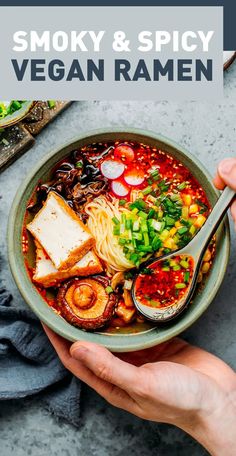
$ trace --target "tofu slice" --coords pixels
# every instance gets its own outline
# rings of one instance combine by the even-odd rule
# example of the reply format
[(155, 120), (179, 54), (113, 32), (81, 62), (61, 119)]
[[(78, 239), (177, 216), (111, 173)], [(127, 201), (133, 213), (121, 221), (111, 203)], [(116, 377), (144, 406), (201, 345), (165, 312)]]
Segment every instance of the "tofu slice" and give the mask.
[(48, 195), (47, 199), (44, 204), (31, 223), (27, 224), (27, 228), (44, 249), (53, 263), (56, 269), (63, 270), (70, 268), (82, 258), (95, 244), (95, 240), (89, 230), (81, 221), (74, 211), (68, 205), (61, 196), (51, 191)]
[(66, 279), (71, 277), (80, 276), (87, 276), (99, 273), (103, 271), (102, 265), (99, 259), (96, 255), (92, 250), (87, 253), (80, 261), (76, 263), (73, 267), (63, 271), (61, 270), (57, 270), (48, 256), (41, 246), (36, 242), (37, 249), (36, 250), (36, 269), (33, 278), (35, 282), (40, 284), (47, 288), (47, 287), (54, 286)]

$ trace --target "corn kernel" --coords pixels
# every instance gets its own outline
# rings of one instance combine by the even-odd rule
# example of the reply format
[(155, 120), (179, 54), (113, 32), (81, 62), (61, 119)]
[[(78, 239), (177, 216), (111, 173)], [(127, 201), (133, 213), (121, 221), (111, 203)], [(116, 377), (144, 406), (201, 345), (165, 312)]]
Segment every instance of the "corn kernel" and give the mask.
[(174, 227), (170, 229), (170, 235), (171, 237), (175, 235), (177, 231), (177, 228)]
[(206, 220), (206, 217), (200, 214), (196, 219), (194, 223), (195, 226), (199, 228), (202, 227)]
[(189, 214), (194, 214), (198, 212), (199, 212), (199, 208), (197, 204), (192, 204), (191, 206), (190, 204), (189, 210)]
[(178, 221), (175, 222), (175, 227), (178, 228), (182, 226), (180, 222)]
[(164, 243), (164, 246), (165, 248), (174, 249), (176, 248), (176, 245), (173, 239), (171, 238), (167, 239)]
[(164, 229), (160, 236), (159, 235), (160, 239), (164, 242), (168, 237), (169, 239), (170, 233), (168, 230)]
[(191, 205), (192, 201), (192, 196), (188, 194), (183, 194), (182, 197), (184, 204), (184, 205), (189, 206)]
[(183, 219), (187, 220), (188, 218), (188, 212), (189, 214), (188, 206), (183, 206), (182, 209), (182, 215)]
[(209, 249), (207, 249), (204, 255), (203, 260), (205, 262), (209, 262), (211, 258), (211, 253)]
[(208, 272), (210, 268), (210, 263), (208, 262), (204, 262), (202, 267), (201, 270), (203, 274), (209, 273)]

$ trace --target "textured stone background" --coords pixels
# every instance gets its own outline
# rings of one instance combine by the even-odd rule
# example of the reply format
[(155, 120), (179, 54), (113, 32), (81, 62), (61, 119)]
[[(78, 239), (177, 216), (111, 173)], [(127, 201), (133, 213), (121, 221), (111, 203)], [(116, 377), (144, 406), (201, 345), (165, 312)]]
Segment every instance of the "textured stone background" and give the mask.
[[(217, 164), (221, 158), (236, 154), (236, 133), (235, 129), (236, 109), (236, 64), (225, 76), (225, 98), (223, 102), (210, 104), (189, 102), (185, 103), (149, 102), (86, 102), (76, 103), (41, 134), (34, 148), (16, 162), (0, 176), (1, 214), (1, 238), (0, 250), (3, 257), (2, 276), (7, 287), (13, 294), (14, 298), (20, 305), (24, 305), (13, 281), (8, 267), (5, 236), (7, 217), (18, 186), (32, 166), (51, 149), (79, 133), (90, 129), (113, 126), (133, 126), (153, 130), (174, 139), (200, 158), (213, 174)], [(173, 427), (143, 421), (108, 405), (92, 391), (84, 386), (82, 398), (82, 413), (81, 426), (78, 430), (64, 422), (59, 422), (41, 407), (40, 397), (0, 404), (0, 436), (1, 446), (0, 455), (5, 456), (24, 456), (28, 455), (39, 456), (117, 456), (125, 454), (132, 456), (190, 456), (201, 456), (207, 454), (198, 444), (181, 431)], [(200, 318), (196, 324), (183, 335), (188, 340), (220, 356), (236, 368), (235, 355), (236, 351), (235, 328), (236, 314), (235, 297), (235, 236), (232, 228), (232, 246), (231, 261), (223, 284), (216, 298), (206, 313)]]

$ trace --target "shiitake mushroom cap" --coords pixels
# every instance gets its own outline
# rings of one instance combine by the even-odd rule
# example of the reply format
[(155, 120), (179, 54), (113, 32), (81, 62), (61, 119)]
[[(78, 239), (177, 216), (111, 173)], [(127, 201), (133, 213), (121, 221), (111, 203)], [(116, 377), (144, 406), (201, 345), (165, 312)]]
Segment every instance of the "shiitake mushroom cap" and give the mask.
[(57, 298), (58, 307), (62, 316), (70, 323), (83, 329), (90, 330), (94, 330), (103, 327), (112, 318), (117, 301), (117, 296), (113, 293), (107, 293), (106, 289), (110, 282), (108, 278), (103, 276), (92, 276), (90, 277), (77, 277), (64, 282), (60, 287)]

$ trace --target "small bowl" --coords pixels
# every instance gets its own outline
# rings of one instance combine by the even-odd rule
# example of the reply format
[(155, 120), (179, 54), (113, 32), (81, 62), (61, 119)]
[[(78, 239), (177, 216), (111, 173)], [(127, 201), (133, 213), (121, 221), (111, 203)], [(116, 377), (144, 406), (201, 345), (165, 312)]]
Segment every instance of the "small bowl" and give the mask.
[(25, 102), (20, 109), (14, 112), (13, 114), (9, 115), (2, 119), (0, 119), (0, 128), (7, 128), (19, 122), (28, 115), (30, 111), (33, 107), (35, 103), (35, 101), (25, 101)]
[(24, 262), (24, 257), (22, 251), (22, 230), (26, 206), (39, 181), (46, 181), (56, 163), (66, 157), (70, 152), (87, 144), (117, 140), (137, 141), (163, 150), (181, 162), (191, 171), (205, 191), (211, 204), (214, 205), (219, 194), (213, 186), (212, 179), (208, 172), (199, 161), (181, 146), (170, 140), (153, 132), (135, 129), (114, 128), (105, 130), (98, 130), (82, 134), (66, 144), (51, 152), (42, 159), (24, 180), (17, 192), (10, 213), (8, 228), (8, 248), (10, 264), (13, 276), (20, 291), (25, 300), (37, 316), (41, 320), (58, 334), (71, 341), (82, 340), (92, 341), (100, 344), (115, 352), (124, 352), (144, 349), (159, 344), (172, 338), (188, 328), (199, 318), (211, 303), (223, 280), (228, 261), (230, 240), (229, 233), (228, 220), (226, 219), (217, 232), (216, 243), (216, 255), (209, 275), (204, 285), (195, 295), (193, 301), (186, 311), (177, 319), (163, 327), (153, 327), (140, 333), (114, 334), (102, 332), (86, 332), (71, 325), (48, 306), (30, 280)]

